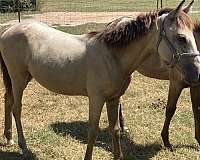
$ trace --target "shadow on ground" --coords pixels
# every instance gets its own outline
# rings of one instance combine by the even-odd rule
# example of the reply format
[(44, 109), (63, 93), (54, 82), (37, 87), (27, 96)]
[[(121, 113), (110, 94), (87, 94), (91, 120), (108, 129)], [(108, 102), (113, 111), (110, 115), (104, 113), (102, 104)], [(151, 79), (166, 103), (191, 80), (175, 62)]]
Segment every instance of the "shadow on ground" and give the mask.
[(173, 149), (172, 147), (173, 151), (174, 151), (178, 149), (183, 148), (192, 149), (196, 151), (199, 151), (199, 146), (197, 145), (198, 146), (193, 145), (179, 144), (177, 145), (173, 145)]
[[(148, 160), (156, 155), (161, 149), (161, 145), (156, 142), (152, 144), (144, 145), (137, 144), (132, 141), (128, 134), (124, 134), (123, 136), (122, 134), (122, 147), (125, 158), (125, 159), (130, 160), (136, 159), (139, 160)], [(88, 123), (86, 122), (80, 121), (76, 121), (74, 122), (69, 123), (61, 122), (57, 122), (50, 125), (50, 127), (57, 135), (64, 136), (69, 135), (75, 139), (80, 141), (82, 143), (87, 144), (87, 133)], [(108, 129), (100, 129), (99, 134), (96, 142), (96, 146), (100, 147), (110, 152), (111, 152), (111, 141)]]
[[(22, 159), (22, 154), (18, 153), (20, 152), (16, 152), (2, 151), (0, 148), (0, 160), (18, 160)], [(30, 157), (28, 157), (28, 160), (38, 160), (38, 159), (35, 154), (30, 151)], [(1, 144), (0, 146), (6, 147), (6, 146)]]
[(4, 152), (0, 150), (0, 159), (12, 160), (16, 160), (20, 159), (21, 155), (20, 153), (14, 152)]

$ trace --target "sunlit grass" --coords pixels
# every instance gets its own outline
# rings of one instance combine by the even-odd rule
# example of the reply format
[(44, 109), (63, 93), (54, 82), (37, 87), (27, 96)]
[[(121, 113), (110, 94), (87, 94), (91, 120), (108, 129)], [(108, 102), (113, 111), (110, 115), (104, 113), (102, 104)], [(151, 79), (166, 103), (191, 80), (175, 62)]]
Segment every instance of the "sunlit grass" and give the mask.
[[(141, 160), (151, 159), (155, 160), (180, 159), (192, 159), (196, 160), (200, 156), (197, 150), (198, 146), (194, 138), (194, 132), (193, 117), (191, 109), (190, 98), (188, 95), (188, 88), (184, 91), (178, 104), (177, 112), (173, 118), (170, 130), (170, 139), (172, 144), (174, 144), (174, 152), (172, 153), (164, 148), (161, 140), (160, 133), (164, 122), (165, 108), (167, 99), (168, 83), (167, 81), (160, 81), (148, 78), (145, 77), (135, 72), (133, 80), (129, 88), (121, 100), (122, 105), (125, 118), (126, 125), (129, 129), (129, 134), (124, 135), (122, 138), (122, 145), (126, 160), (132, 160), (136, 159)], [(61, 159), (83, 159), (87, 141), (87, 136), (88, 102), (87, 98), (81, 97), (70, 97), (53, 93), (40, 86), (34, 81), (32, 81), (25, 91), (23, 101), (23, 123), (28, 146), (29, 146), (33, 154), (32, 159), (48, 160)], [(105, 107), (102, 113), (100, 125), (101, 129), (97, 140), (97, 144), (94, 151), (94, 160), (110, 160), (112, 156), (111, 152), (110, 139), (107, 127), (108, 125)], [(6, 153), (7, 159), (13, 155), (19, 157), (17, 145), (11, 147), (0, 147), (0, 158), (4, 160), (1, 156)], [(3, 121), (3, 92), (1, 89), (1, 105), (0, 109), (1, 117), (1, 121)], [(15, 129), (15, 140), (17, 143), (16, 131)], [(0, 143), (5, 142), (1, 138)], [(0, 131), (3, 132), (3, 127)]]

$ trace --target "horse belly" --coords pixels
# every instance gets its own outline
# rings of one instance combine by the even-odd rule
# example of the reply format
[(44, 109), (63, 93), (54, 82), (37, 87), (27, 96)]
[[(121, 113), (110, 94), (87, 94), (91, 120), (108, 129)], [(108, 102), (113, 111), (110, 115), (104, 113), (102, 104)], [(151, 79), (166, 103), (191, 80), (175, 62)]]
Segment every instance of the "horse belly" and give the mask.
[(63, 69), (55, 70), (55, 68), (48, 68), (48, 72), (45, 68), (46, 67), (38, 67), (34, 66), (34, 69), (30, 70), (30, 72), (33, 78), (40, 84), (44, 87), (51, 91), (62, 94), (67, 95), (81, 95), (86, 96), (87, 94), (86, 87), (86, 83), (83, 66), (80, 72), (78, 71), (72, 71), (69, 69)]

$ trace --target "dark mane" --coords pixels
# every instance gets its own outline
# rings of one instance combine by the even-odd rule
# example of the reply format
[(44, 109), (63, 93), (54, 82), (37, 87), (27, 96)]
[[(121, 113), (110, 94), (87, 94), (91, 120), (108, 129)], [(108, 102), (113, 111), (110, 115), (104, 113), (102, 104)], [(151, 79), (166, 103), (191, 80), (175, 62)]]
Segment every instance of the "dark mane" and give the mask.
[(129, 42), (134, 40), (138, 40), (149, 32), (151, 27), (152, 27), (157, 17), (157, 12), (152, 12), (154, 13), (150, 13), (143, 15), (138, 16), (136, 19), (132, 19), (130, 17), (126, 17), (131, 19), (130, 20), (126, 21), (122, 21), (124, 17), (117, 19), (107, 25), (105, 30), (98, 34), (96, 38), (100, 41), (104, 43), (109, 47), (125, 47)]
[(87, 34), (88, 38), (92, 38), (93, 37), (99, 33), (101, 32), (99, 31), (93, 31), (91, 32), (90, 32)]
[[(125, 17), (119, 18), (107, 24), (105, 29), (103, 31), (99, 32), (92, 32), (88, 34), (89, 38), (94, 37), (99, 41), (105, 43), (107, 47), (116, 48), (121, 48), (126, 46), (132, 41), (136, 41), (143, 37), (149, 33), (158, 16), (168, 13), (174, 9), (169, 8), (165, 8), (157, 11), (144, 14), (144, 13), (138, 16), (134, 19), (130, 17)], [(183, 12), (177, 19), (177, 25), (182, 28), (187, 27), (190, 29), (193, 29), (193, 24), (190, 17), (186, 14)], [(196, 24), (194, 29), (199, 32), (200, 32), (200, 22), (198, 25)], [(128, 19), (129, 20), (125, 20), (123, 19)]]

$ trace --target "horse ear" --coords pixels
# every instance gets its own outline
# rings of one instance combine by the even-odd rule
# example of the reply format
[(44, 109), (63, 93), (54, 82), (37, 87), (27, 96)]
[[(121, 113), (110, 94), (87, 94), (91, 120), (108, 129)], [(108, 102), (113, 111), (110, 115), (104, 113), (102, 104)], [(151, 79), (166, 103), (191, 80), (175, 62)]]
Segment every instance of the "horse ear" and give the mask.
[(192, 9), (192, 5), (194, 2), (194, 0), (192, 0), (192, 2), (190, 4), (183, 8), (183, 10), (186, 14), (187, 13)]
[(183, 9), (182, 8), (185, 1), (186, 0), (183, 0), (178, 6), (176, 9), (171, 11), (168, 15), (169, 17), (174, 18), (178, 17), (178, 16), (181, 12)]

